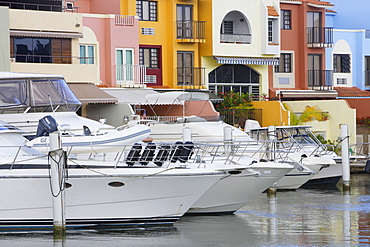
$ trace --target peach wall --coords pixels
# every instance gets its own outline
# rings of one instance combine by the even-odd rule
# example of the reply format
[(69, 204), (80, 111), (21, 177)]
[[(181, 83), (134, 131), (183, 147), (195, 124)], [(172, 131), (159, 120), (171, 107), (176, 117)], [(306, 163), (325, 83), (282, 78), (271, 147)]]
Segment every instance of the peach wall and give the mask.
[(370, 111), (369, 107), (370, 103), (370, 98), (366, 98), (360, 99), (356, 98), (358, 99), (345, 99), (350, 107), (354, 109), (356, 109), (356, 118), (360, 118), (370, 116)]
[(84, 14), (84, 20), (83, 18), (84, 25), (93, 30), (98, 40), (100, 49), (98, 55), (99, 55), (100, 71), (102, 84), (112, 87), (115, 87), (115, 65), (116, 63), (115, 58), (116, 48), (130, 48), (134, 49), (134, 64), (139, 64), (139, 50), (138, 21), (136, 18), (133, 26), (121, 26), (115, 25), (115, 15), (94, 15)]

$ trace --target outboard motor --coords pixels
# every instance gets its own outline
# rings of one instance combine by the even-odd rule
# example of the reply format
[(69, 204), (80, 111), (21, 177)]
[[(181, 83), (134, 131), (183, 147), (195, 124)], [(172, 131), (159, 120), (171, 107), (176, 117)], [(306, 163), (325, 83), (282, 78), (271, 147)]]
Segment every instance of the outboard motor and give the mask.
[(35, 138), (42, 136), (49, 136), (49, 134), (53, 132), (58, 130), (57, 128), (57, 124), (55, 120), (52, 116), (48, 115), (39, 120), (37, 131)]

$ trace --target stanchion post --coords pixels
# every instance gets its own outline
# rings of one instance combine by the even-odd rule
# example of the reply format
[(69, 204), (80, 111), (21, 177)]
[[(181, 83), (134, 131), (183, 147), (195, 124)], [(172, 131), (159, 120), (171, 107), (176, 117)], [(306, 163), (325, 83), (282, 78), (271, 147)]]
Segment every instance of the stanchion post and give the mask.
[(340, 125), (341, 140), (341, 144), (342, 162), (342, 169), (343, 173), (342, 177), (343, 183), (343, 191), (345, 192), (350, 190), (350, 172), (349, 155), (348, 126), (349, 125), (343, 124)]
[[(65, 209), (64, 194), (64, 190), (62, 190), (61, 186), (64, 187), (64, 181), (60, 181), (60, 179), (64, 179), (64, 166), (57, 163), (60, 161), (51, 158), (50, 170), (51, 169), (51, 187), (53, 202), (52, 200), (53, 210), (53, 223), (54, 239), (64, 239), (66, 234), (66, 228)], [(51, 152), (57, 150), (61, 148), (61, 141), (60, 136), (58, 132), (54, 132), (49, 135), (50, 144), (50, 148)]]

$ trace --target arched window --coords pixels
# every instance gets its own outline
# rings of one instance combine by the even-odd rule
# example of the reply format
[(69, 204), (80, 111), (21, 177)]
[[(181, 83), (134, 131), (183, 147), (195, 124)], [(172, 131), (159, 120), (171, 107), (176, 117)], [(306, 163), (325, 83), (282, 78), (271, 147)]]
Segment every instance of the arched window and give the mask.
[(232, 90), (235, 92), (247, 92), (254, 95), (259, 95), (259, 91), (260, 86), (259, 75), (256, 71), (249, 67), (245, 65), (224, 64), (218, 67), (212, 71), (208, 74), (209, 84), (209, 90), (215, 93), (224, 92), (228, 92)]
[(248, 20), (241, 12), (237, 11), (230, 11), (224, 18), (221, 25), (220, 34), (220, 43), (233, 43), (250, 44), (251, 42), (251, 31), (250, 26)]

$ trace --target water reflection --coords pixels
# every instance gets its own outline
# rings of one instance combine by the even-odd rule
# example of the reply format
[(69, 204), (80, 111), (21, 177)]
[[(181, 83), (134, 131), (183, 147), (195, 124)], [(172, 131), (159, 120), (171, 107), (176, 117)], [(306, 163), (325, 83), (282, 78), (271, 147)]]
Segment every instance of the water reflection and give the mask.
[(269, 197), (265, 194), (261, 194), (233, 215), (213, 216), (186, 216), (181, 219), (172, 227), (141, 228), (106, 230), (102, 229), (96, 230), (67, 232), (67, 239), (63, 242), (53, 241), (53, 234), (0, 234), (1, 246), (59, 246), (174, 246), (288, 246), (370, 246), (370, 184), (368, 180), (369, 174), (352, 174), (351, 179), (351, 192), (344, 195), (339, 186), (335, 188), (301, 189), (294, 191), (277, 192), (276, 197)]

